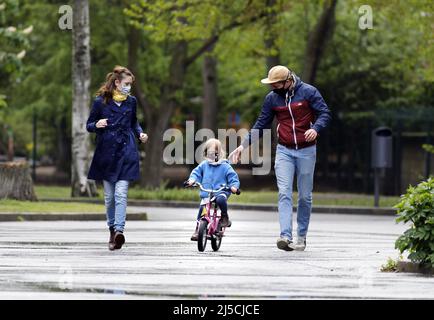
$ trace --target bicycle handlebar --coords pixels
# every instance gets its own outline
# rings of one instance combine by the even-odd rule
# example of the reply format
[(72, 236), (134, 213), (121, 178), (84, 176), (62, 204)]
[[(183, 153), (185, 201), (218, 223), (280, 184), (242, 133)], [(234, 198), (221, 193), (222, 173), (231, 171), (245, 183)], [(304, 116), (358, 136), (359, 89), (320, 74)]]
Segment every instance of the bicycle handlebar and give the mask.
[[(210, 193), (212, 192), (215, 193), (225, 190), (227, 191), (231, 191), (233, 193), (231, 190), (231, 188), (225, 185), (222, 185), (219, 189), (215, 190), (209, 189), (205, 189), (199, 182), (195, 182), (191, 185), (188, 184), (188, 181), (184, 181), (183, 184), (185, 188), (192, 187), (199, 187), (202, 191)], [(240, 195), (241, 194), (241, 190), (239, 189), (237, 189), (236, 195)]]

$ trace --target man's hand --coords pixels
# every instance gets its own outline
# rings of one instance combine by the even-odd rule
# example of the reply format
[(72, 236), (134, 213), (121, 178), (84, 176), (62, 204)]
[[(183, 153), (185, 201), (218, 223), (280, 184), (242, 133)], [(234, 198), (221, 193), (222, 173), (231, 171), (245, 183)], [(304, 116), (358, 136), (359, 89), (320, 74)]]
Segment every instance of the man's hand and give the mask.
[(139, 138), (142, 143), (146, 143), (146, 142), (148, 139), (148, 135), (144, 133), (141, 133)]
[(192, 185), (196, 182), (193, 180), (188, 180), (187, 183), (190, 187)]
[(235, 194), (238, 190), (236, 187), (233, 186), (229, 189), (231, 189), (231, 192)]
[(307, 142), (310, 142), (315, 140), (318, 134), (317, 134), (316, 130), (312, 129), (307, 130), (304, 134), (305, 138)]
[[(241, 153), (244, 149), (245, 148), (241, 145), (234, 150), (234, 151), (229, 154), (228, 158), (231, 162), (235, 164), (238, 163), (241, 157)], [(232, 157), (232, 161), (231, 159)]]
[(103, 128), (107, 126), (108, 125), (107, 122), (108, 119), (100, 119), (96, 124), (96, 128)]

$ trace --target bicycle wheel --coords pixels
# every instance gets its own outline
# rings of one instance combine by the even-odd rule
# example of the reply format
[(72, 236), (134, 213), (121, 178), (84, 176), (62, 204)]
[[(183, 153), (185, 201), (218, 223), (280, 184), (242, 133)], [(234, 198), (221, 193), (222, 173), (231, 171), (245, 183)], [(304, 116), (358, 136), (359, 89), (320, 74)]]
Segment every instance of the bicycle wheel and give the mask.
[(207, 241), (207, 227), (208, 223), (207, 220), (201, 220), (199, 224), (198, 237), (198, 250), (202, 253), (205, 249)]
[(222, 240), (221, 229), (221, 223), (219, 222), (217, 229), (215, 233), (211, 238), (211, 244), (213, 251), (218, 251), (221, 245)]

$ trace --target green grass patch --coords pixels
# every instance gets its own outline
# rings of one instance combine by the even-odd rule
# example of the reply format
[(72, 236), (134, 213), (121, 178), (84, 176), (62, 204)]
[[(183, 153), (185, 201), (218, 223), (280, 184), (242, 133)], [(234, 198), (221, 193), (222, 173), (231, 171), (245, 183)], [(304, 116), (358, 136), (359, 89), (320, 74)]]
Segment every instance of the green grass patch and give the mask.
[(0, 200), (0, 212), (15, 213), (51, 213), (49, 212), (58, 213), (66, 212), (71, 213), (105, 213), (105, 208), (103, 204), (91, 204), (72, 202), (50, 202), (40, 201), (34, 202), (28, 201), (6, 200)]
[[(186, 201), (199, 201), (199, 193), (197, 189), (192, 189), (174, 188), (170, 189), (166, 188), (159, 188), (151, 190), (141, 188), (136, 186), (129, 189), (129, 199), (148, 200), (163, 200)], [(313, 203), (317, 206), (347, 206), (370, 207), (374, 206), (374, 195), (339, 193), (313, 193)], [(277, 191), (264, 190), (254, 191), (243, 191), (240, 196), (232, 195), (230, 201), (231, 203), (256, 204), (277, 204), (278, 199), (278, 195)], [(39, 199), (49, 198), (60, 199), (70, 199), (70, 187), (52, 186), (35, 186), (36, 193)], [(399, 202), (400, 198), (397, 196), (380, 196), (380, 207), (392, 207)], [(103, 190), (99, 187), (99, 199), (103, 200)], [(293, 193), (293, 203), (296, 205), (297, 193)]]

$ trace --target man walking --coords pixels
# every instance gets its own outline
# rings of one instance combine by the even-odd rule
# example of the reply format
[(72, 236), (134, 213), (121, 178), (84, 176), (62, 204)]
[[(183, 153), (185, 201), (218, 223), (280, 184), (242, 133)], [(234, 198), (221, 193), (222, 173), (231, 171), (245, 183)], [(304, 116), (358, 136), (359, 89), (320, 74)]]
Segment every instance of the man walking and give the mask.
[[(265, 84), (269, 84), (273, 89), (265, 98), (261, 113), (252, 129), (240, 145), (229, 156), (235, 164), (239, 161), (242, 151), (252, 143), (252, 130), (259, 130), (259, 136), (262, 136), (263, 129), (270, 129), (274, 118), (277, 117), (278, 124), (277, 129), (278, 144), (276, 149), (275, 166), (275, 172), (279, 195), (278, 205), (280, 228), (280, 237), (277, 241), (277, 248), (288, 251), (297, 250), (304, 250), (306, 246), (306, 238), (311, 214), (313, 181), (315, 163), (316, 159), (316, 141), (319, 132), (327, 126), (331, 119), (331, 115), (327, 105), (318, 90), (313, 86), (303, 82), (291, 71), (287, 67), (278, 65), (270, 69), (267, 78), (260, 80)], [(297, 241), (293, 243), (292, 230), (292, 191), (294, 175), (297, 175), (298, 204), (297, 209)]]

